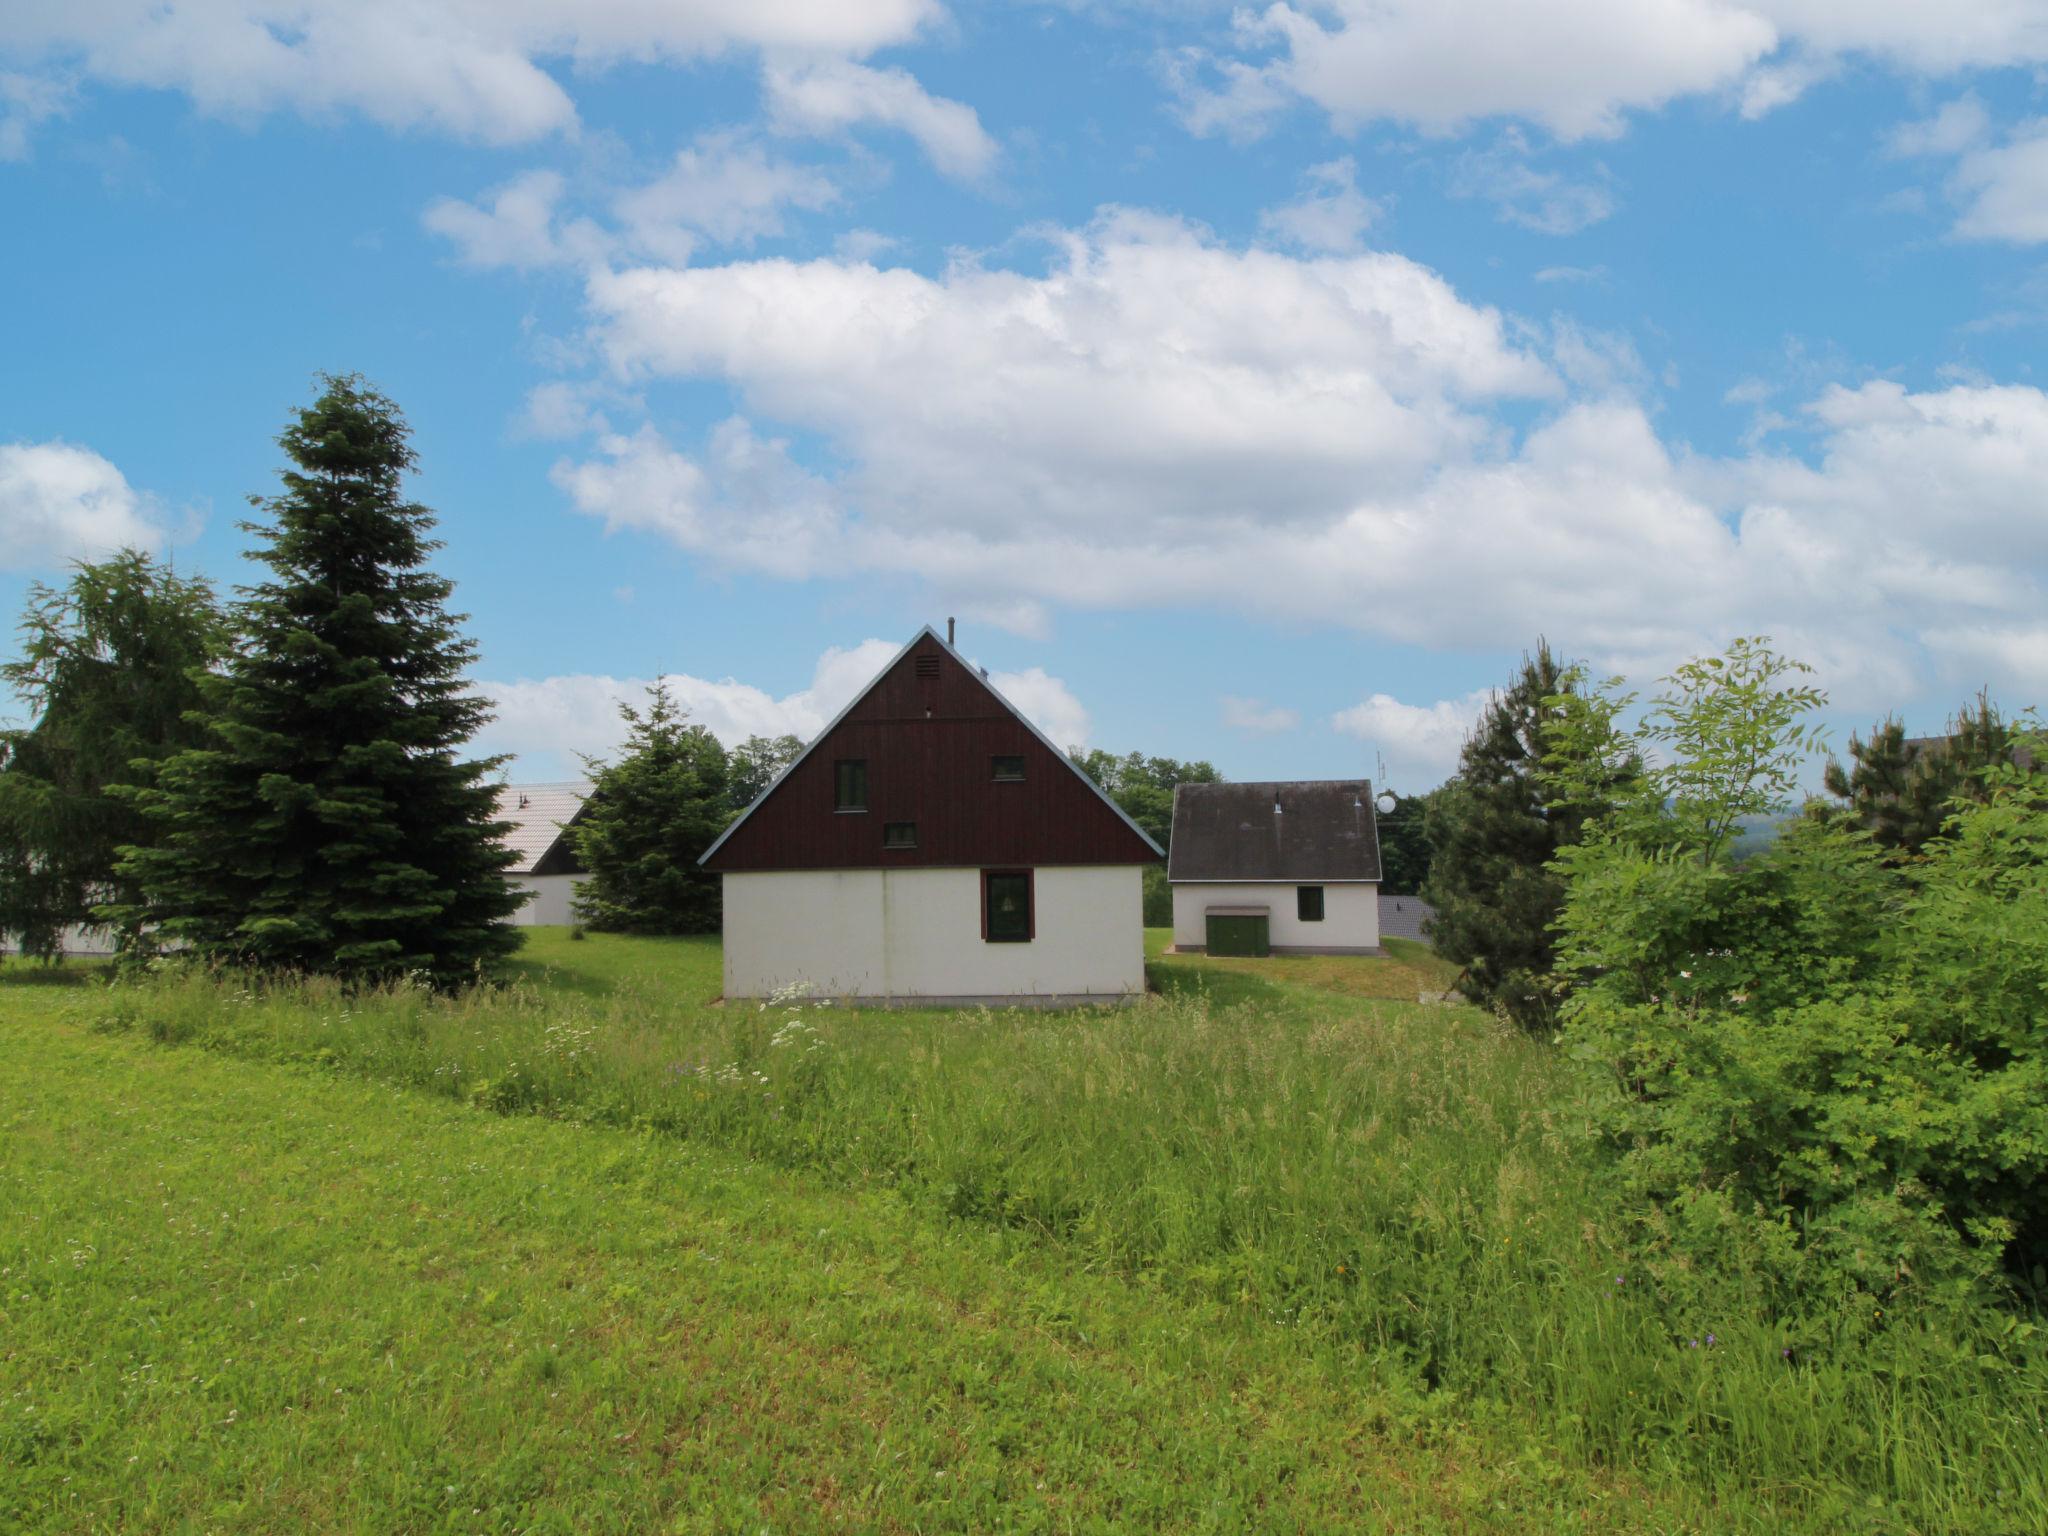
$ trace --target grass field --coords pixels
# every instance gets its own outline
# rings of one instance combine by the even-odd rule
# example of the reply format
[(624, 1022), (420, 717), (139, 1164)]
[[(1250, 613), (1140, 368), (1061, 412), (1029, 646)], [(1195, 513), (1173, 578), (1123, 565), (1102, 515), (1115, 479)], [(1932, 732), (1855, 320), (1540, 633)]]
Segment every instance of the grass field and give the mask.
[(30, 1528), (268, 1527), (286, 1519), (349, 1528), (2041, 1530), (2045, 1370), (2033, 1335), (1959, 1337), (1944, 1314), (1852, 1336), (1779, 1316), (1735, 1274), (1708, 1282), (1631, 1251), (1571, 1137), (1573, 1081), (1552, 1052), (1462, 1008), (1418, 1004), (1445, 981), (1429, 955), (1248, 962), (1155, 957), (1155, 997), (1139, 1008), (1047, 1016), (716, 1007), (717, 945), (539, 933), (512, 988), (453, 999), (171, 979), (139, 987), (32, 984), (0, 971), (0, 1203), (23, 1214), (0, 1241), (0, 1511)]

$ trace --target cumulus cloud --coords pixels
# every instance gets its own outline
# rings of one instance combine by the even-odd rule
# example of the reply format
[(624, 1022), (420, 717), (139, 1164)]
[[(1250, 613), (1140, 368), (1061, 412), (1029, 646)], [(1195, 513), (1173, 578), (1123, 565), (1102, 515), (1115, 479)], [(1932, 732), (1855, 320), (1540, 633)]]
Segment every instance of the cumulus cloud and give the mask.
[(1382, 205), (1359, 192), (1356, 186), (1356, 163), (1350, 156), (1308, 168), (1304, 178), (1306, 189), (1298, 199), (1261, 212), (1260, 229), (1280, 242), (1310, 252), (1347, 253), (1361, 248), (1366, 230), (1382, 214)]
[(897, 67), (877, 68), (844, 59), (824, 59), (797, 65), (771, 63), (764, 72), (764, 87), (772, 120), (785, 131), (827, 136), (864, 123), (894, 129), (909, 135), (942, 174), (969, 182), (989, 173), (998, 150), (969, 105), (931, 95), (906, 71)]
[(1378, 119), (1405, 123), (1431, 133), (1457, 132), (1478, 120), (1506, 117), (1538, 124), (1562, 140), (1608, 137), (1621, 131), (1630, 112), (1653, 110), (1686, 96), (1723, 96), (1751, 117), (1790, 101), (1844, 60), (1865, 59), (1910, 75), (1938, 77), (1964, 69), (2048, 63), (2048, 12), (2023, 0), (1960, 0), (1937, 8), (1916, 0), (1301, 0), (1238, 13), (1238, 49), (1199, 71), (1186, 53), (1177, 58), (1186, 118), (1195, 131), (1246, 132), (1293, 100), (1310, 101), (1343, 127)]
[[(652, 680), (583, 674), (478, 684), (497, 716), (476, 739), (480, 751), (515, 755), (515, 772), (522, 777), (548, 779), (578, 775), (581, 755), (602, 757), (616, 750), (626, 736), (620, 706), (643, 707)], [(734, 678), (708, 679), (679, 672), (663, 679), (692, 722), (706, 727), (729, 747), (751, 736), (794, 735), (808, 742), (831, 721), (901, 649), (901, 642), (870, 638), (851, 646), (829, 648), (820, 656), (807, 687), (779, 696)], [(991, 672), (989, 682), (1059, 745), (1085, 744), (1091, 731), (1087, 712), (1063, 681), (1036, 667), (1017, 672)]]
[(444, 196), (429, 205), (421, 217), (424, 227), (454, 244), (460, 262), (472, 267), (530, 270), (559, 264), (602, 259), (611, 239), (586, 218), (558, 224), (558, 208), (565, 186), (562, 175), (545, 169), (526, 172), (490, 192), (480, 205)]
[(661, 176), (609, 194), (610, 221), (603, 225), (588, 216), (569, 217), (562, 208), (568, 184), (560, 173), (543, 169), (526, 172), (486, 194), (478, 204), (446, 196), (430, 204), (421, 217), (426, 229), (451, 241), (465, 266), (527, 270), (556, 266), (588, 266), (626, 255), (682, 265), (704, 245), (743, 245), (786, 233), (789, 210), (823, 210), (838, 201), (838, 189), (824, 171), (776, 156), (744, 134), (729, 130), (704, 134), (676, 154)]
[(1295, 729), (1301, 724), (1298, 710), (1279, 706), (1270, 706), (1260, 699), (1226, 695), (1220, 698), (1222, 721), (1227, 728), (1251, 734), (1277, 734)]
[(135, 489), (112, 462), (89, 448), (60, 441), (0, 443), (0, 569), (23, 571), (47, 569), (74, 559), (101, 557), (121, 547), (155, 548), (163, 542), (167, 531), (155, 499)]
[(1955, 162), (1946, 189), (1960, 211), (1953, 233), (1959, 238), (2033, 244), (2048, 241), (2048, 117), (2023, 120), (2004, 133), (1995, 129), (1985, 104), (1972, 92), (1947, 103), (1928, 118), (1902, 124), (1891, 133), (1888, 145), (1897, 156), (1950, 158)]
[(1555, 393), (1556, 376), (1507, 339), (1500, 314), (1462, 302), (1442, 278), (1414, 262), (1386, 253), (1298, 260), (1274, 252), (1226, 250), (1178, 221), (1123, 212), (1061, 237), (1051, 269), (1040, 276), (959, 263), (939, 277), (827, 260), (597, 272), (587, 284), (596, 342), (618, 377), (721, 379), (739, 390), (749, 410), (825, 435), (856, 467), (849, 482), (874, 538), (917, 536), (923, 562), (975, 558), (974, 548), (929, 537), (933, 525), (1093, 539), (1105, 527), (1138, 542), (1264, 504), (1284, 516), (1336, 510), (1363, 480), (1410, 486), (1449, 450), (1473, 448), (1495, 432), (1473, 403)]
[(490, 143), (520, 142), (576, 127), (572, 98), (544, 65), (557, 61), (587, 70), (621, 61), (681, 63), (739, 49), (809, 51), (852, 58), (910, 39), (940, 11), (936, 0), (663, 0), (245, 0), (16, 0), (0, 10), (0, 51), (46, 76), (59, 69), (113, 84), (183, 91), (203, 112), (245, 118), (287, 107), (309, 114), (346, 110), (393, 128), (427, 127)]
[(1494, 696), (1492, 689), (1485, 689), (1423, 705), (1405, 704), (1389, 693), (1375, 693), (1362, 702), (1334, 714), (1331, 723), (1336, 730), (1363, 740), (1385, 758), (1393, 782), (1411, 786), (1405, 791), (1412, 794), (1438, 783), (1455, 769), (1461, 748)]
[(715, 562), (801, 580), (885, 572), (1028, 634), (1061, 609), (1165, 607), (1334, 624), (1418, 645), (1513, 648), (1546, 631), (1605, 668), (1653, 672), (1738, 633), (1769, 632), (1823, 667), (1848, 704), (1900, 695), (1966, 631), (2036, 625), (2048, 544), (2037, 488), (2048, 481), (2048, 394), (1971, 380), (1921, 392), (1886, 383), (1825, 390), (1780, 412), (1779, 451), (1710, 459), (1665, 442), (1637, 393), (1646, 371), (1627, 341), (1558, 321), (1544, 331), (1468, 304), (1436, 274), (1393, 254), (1311, 258), (1222, 246), (1189, 225), (1123, 212), (1061, 237), (1049, 269), (1026, 274), (963, 263), (936, 277), (845, 262), (742, 261), (715, 267), (598, 272), (587, 284), (594, 343), (620, 388), (658, 380), (713, 381), (735, 392), (741, 411), (699, 443), (674, 442), (653, 425), (606, 433), (555, 471), (575, 507), (614, 528), (650, 531)]

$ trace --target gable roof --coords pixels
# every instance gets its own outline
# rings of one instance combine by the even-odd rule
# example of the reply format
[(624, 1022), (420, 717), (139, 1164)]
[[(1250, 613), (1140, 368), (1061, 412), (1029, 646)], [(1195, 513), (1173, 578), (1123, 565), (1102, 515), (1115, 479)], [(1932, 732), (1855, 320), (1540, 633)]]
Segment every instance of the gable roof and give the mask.
[(1377, 822), (1370, 780), (1272, 781), (1179, 785), (1175, 791), (1169, 881), (1216, 881), (1296, 883), (1377, 882), (1381, 877)]
[[(709, 867), (724, 850), (728, 867), (770, 867), (765, 865), (734, 865), (729, 844), (790, 786), (817, 776), (823, 769), (812, 757), (844, 727), (861, 726), (863, 716), (876, 712), (864, 708), (916, 653), (945, 657), (983, 695), (994, 704), (1013, 729), (1007, 734), (1029, 739), (1059, 765), (1057, 772), (1085, 786), (1086, 799), (1107, 810), (1120, 834), (1127, 833), (1136, 843), (1100, 862), (1143, 862), (1163, 857), (1163, 851), (1064, 752), (988, 681), (985, 671), (974, 666), (928, 624), (917, 632), (855, 697), (826, 725), (753, 803), (709, 846), (698, 862)], [(885, 726), (914, 724), (908, 718), (879, 716), (865, 726), (870, 733)], [(892, 858), (884, 866), (933, 862)], [(838, 867), (782, 862), (772, 867)], [(1049, 859), (1042, 862), (1075, 862)]]
[(585, 781), (566, 781), (550, 783), (502, 785), (498, 790), (497, 819), (512, 824), (502, 841), (517, 854), (516, 861), (504, 871), (509, 875), (533, 875), (564, 840), (564, 827), (580, 813), (593, 785)]

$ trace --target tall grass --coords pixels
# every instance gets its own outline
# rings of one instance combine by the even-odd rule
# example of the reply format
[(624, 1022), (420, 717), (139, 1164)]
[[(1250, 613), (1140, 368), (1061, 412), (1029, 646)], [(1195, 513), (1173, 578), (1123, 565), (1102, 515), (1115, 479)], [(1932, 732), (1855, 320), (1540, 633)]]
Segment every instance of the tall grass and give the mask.
[(531, 982), (450, 999), (404, 988), (352, 995), (320, 982), (270, 985), (178, 974), (89, 995), (93, 1023), (243, 1055), (326, 1064), (512, 1113), (538, 1113), (642, 1127), (845, 1181), (891, 1187), (932, 1214), (1022, 1228), (1138, 1283), (1225, 1301), (1409, 1392), (1415, 1433), (1451, 1418), (1509, 1419), (1576, 1458), (1685, 1482), (1725, 1500), (1796, 1510), (1829, 1530), (2048, 1530), (2048, 1332), (1967, 1298), (1928, 1294), (1905, 1316), (1792, 1313), (1733, 1252), (1712, 1275), (1630, 1248), (1631, 1231), (1579, 1149), (1573, 1081), (1550, 1052), (1470, 1011), (1276, 989), (1221, 1002), (1196, 989), (1105, 1013), (859, 1014), (789, 999), (767, 1007), (708, 1008), (644, 995), (582, 995)]

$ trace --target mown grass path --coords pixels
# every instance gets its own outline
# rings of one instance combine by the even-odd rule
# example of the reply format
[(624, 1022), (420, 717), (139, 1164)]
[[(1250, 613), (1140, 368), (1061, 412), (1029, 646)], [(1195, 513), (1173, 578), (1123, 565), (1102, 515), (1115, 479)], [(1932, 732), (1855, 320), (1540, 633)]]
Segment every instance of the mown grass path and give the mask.
[(1073, 1268), (997, 1230), (932, 1228), (888, 1196), (826, 1190), (671, 1139), (479, 1111), (362, 1081), (90, 1034), (41, 1007), (0, 1008), (0, 1530), (1324, 1531), (1681, 1530), (1694, 1523), (1550, 1459), (1449, 1430), (1406, 1431), (1329, 1359), (1307, 1360), (1288, 1335)]

